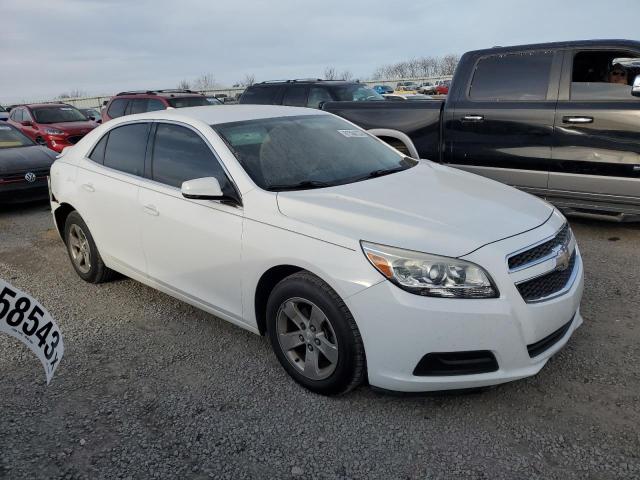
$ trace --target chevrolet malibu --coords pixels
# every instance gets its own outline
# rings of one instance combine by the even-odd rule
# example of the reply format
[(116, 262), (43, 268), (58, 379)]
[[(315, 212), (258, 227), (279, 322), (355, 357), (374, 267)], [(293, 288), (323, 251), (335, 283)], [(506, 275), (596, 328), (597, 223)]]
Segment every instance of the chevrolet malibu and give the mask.
[(310, 390), (324, 394), (345, 393), (367, 380), (371, 386), (394, 391), (424, 391), (487, 386), (535, 375), (566, 342), (582, 321), (579, 309), (583, 286), (583, 268), (579, 250), (564, 216), (547, 203), (494, 181), (427, 161), (410, 159), (348, 122), (325, 112), (293, 107), (242, 105), (158, 111), (115, 119), (93, 130), (55, 161), (51, 169), (50, 194), (54, 219), (76, 273), (87, 282), (100, 283), (119, 272), (255, 333), (267, 335), (279, 362), (294, 380)]

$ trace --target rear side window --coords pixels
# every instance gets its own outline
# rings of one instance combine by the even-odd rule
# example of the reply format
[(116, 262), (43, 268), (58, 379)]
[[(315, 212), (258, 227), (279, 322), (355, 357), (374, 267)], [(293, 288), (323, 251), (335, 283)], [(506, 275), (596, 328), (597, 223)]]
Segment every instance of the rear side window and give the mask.
[(171, 124), (159, 124), (156, 131), (154, 144), (152, 166), (152, 179), (165, 184), (179, 188), (184, 181), (206, 177), (214, 177), (218, 179), (223, 190), (227, 184), (227, 179), (223, 169), (211, 150), (199, 135), (187, 128)]
[(146, 111), (154, 111), (163, 110), (167, 107), (165, 105), (162, 101), (155, 99), (147, 99)]
[(245, 90), (240, 99), (240, 103), (247, 104), (276, 104), (276, 96), (279, 90), (278, 86), (267, 87), (265, 86), (257, 86), (255, 87), (250, 87)]
[(150, 123), (136, 123), (115, 128), (109, 132), (108, 139), (104, 154), (104, 165), (111, 168), (127, 173), (139, 176), (143, 176), (144, 170), (144, 164), (149, 131), (150, 127)]
[(108, 139), (109, 133), (108, 133), (102, 137), (89, 156), (90, 159), (97, 163), (104, 164), (104, 159), (105, 149)]
[(112, 101), (107, 112), (108, 116), (112, 118), (115, 118), (123, 116), (128, 103), (128, 99), (117, 99)]
[(303, 86), (294, 86), (288, 88), (285, 93), (283, 99), (283, 105), (292, 106), (298, 106), (302, 107), (306, 106), (307, 100), (307, 94), (308, 88)]
[(143, 113), (147, 111), (147, 105), (148, 101), (145, 99), (137, 99), (130, 101), (130, 114)]
[(547, 93), (553, 57), (553, 52), (526, 52), (518, 54), (497, 55), (481, 59), (476, 67), (468, 97), (474, 100), (495, 101), (505, 100), (510, 101), (545, 100)]

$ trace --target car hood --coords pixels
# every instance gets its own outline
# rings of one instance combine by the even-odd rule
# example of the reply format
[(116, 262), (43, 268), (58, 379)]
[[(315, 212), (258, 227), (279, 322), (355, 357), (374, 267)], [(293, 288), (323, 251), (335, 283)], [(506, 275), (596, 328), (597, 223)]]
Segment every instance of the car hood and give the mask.
[(27, 147), (7, 148), (0, 148), (0, 174), (8, 174), (12, 173), (38, 169), (49, 168), (55, 159), (57, 154), (53, 151), (41, 146), (31, 146)]
[(68, 134), (76, 135), (77, 134), (85, 134), (94, 129), (98, 125), (92, 121), (79, 121), (77, 122), (66, 122), (46, 124), (38, 124), (43, 128), (53, 128), (61, 130)]
[(553, 212), (553, 207), (537, 198), (508, 186), (479, 176), (423, 160), (413, 168), (398, 173), (360, 182), (328, 188), (278, 193), (277, 199), (280, 212), (286, 216), (314, 226), (335, 235), (413, 250), (454, 257), (463, 256), (486, 244), (530, 230), (544, 223)]

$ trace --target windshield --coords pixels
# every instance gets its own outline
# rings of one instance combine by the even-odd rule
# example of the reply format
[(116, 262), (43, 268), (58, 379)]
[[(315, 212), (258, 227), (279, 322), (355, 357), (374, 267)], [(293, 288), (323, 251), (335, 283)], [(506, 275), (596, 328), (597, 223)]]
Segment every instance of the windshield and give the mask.
[(171, 98), (167, 99), (170, 106), (176, 108), (180, 108), (200, 106), (206, 106), (211, 105), (205, 96), (196, 96), (194, 97), (179, 97)]
[(275, 191), (326, 187), (354, 182), (406, 169), (415, 165), (417, 161), (404, 157), (375, 138), (341, 119), (327, 115), (309, 115), (262, 119), (215, 125), (211, 126), (227, 143), (240, 163), (255, 183), (263, 189)]
[(57, 107), (40, 107), (32, 109), (34, 117), (37, 123), (44, 124), (59, 123), (83, 121), (88, 121), (87, 117), (76, 108), (69, 106), (60, 107), (56, 106)]
[(382, 96), (374, 90), (364, 85), (353, 84), (351, 85), (339, 85), (330, 87), (333, 97), (338, 101), (360, 101), (381, 100), (385, 100)]
[(33, 146), (34, 144), (31, 140), (16, 129), (10, 126), (6, 125), (0, 125), (0, 149), (20, 147)]

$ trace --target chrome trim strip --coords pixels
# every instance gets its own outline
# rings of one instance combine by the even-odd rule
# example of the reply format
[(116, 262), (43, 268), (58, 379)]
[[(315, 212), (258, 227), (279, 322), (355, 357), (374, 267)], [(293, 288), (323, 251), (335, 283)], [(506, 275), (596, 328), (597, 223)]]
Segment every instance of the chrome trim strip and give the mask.
[[(581, 263), (581, 258), (577, 251), (575, 252), (576, 258), (573, 270), (570, 277), (566, 284), (562, 289), (547, 296), (532, 300), (528, 300), (522, 299), (528, 304), (534, 304), (544, 302), (566, 294), (573, 286), (578, 275), (580, 269)], [(551, 272), (547, 272), (547, 273), (536, 276), (529, 279), (518, 282), (516, 286), (520, 284), (524, 283), (530, 280), (549, 274)]]

